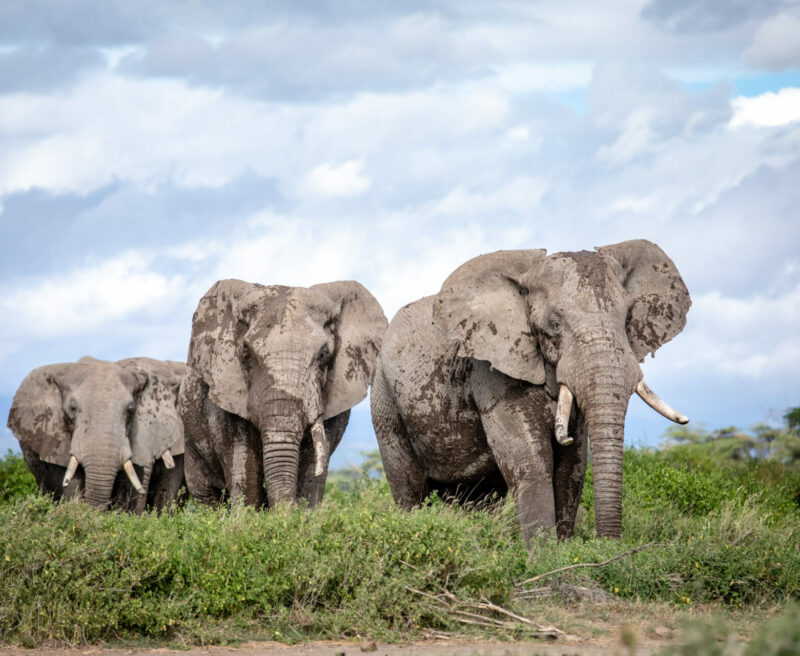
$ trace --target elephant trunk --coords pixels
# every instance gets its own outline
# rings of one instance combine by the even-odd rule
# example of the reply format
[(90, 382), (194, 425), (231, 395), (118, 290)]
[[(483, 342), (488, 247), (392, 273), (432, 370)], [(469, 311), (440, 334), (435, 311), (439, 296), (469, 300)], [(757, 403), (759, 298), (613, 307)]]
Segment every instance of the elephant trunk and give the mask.
[(620, 339), (604, 336), (584, 339), (582, 346), (568, 371), (563, 376), (559, 376), (559, 382), (566, 384), (573, 393), (585, 420), (588, 434), (594, 481), (596, 529), (598, 536), (620, 538), (622, 526), (622, 467), (625, 418), (629, 400), (641, 375), (636, 359)]
[(109, 504), (117, 474), (119, 467), (112, 463), (92, 462), (84, 465), (85, 477), (85, 483), (84, 500), (91, 506), (103, 510), (107, 508)]
[(264, 478), (268, 503), (272, 507), (283, 502), (293, 503), (297, 493), (300, 448), (305, 428), (303, 420), (304, 415), (301, 403), (295, 399), (272, 399), (264, 408), (261, 424)]
[(596, 532), (599, 537), (620, 538), (622, 526), (622, 473), (624, 426), (629, 395), (621, 384), (616, 386), (599, 390), (586, 401), (584, 413), (588, 430), (594, 480)]

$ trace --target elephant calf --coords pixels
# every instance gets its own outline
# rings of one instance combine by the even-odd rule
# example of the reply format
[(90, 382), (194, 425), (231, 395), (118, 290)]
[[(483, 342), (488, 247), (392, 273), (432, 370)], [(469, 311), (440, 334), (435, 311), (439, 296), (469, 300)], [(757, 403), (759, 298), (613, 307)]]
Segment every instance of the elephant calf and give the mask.
[(323, 495), (329, 457), (340, 441), (348, 421), (350, 409), (366, 397), (387, 322), (378, 301), (361, 285), (353, 281), (330, 282), (309, 287), (264, 286), (237, 280), (222, 280), (213, 285), (200, 301), (194, 315), (188, 360), (190, 369), (182, 385), (179, 405), (186, 432), (186, 473), (189, 490), (198, 501), (215, 504), (228, 494), (232, 502), (260, 507), (305, 498), (312, 507)]
[(57, 499), (77, 497), (98, 508), (106, 509), (112, 501), (117, 508), (140, 512), (147, 507), (161, 508), (176, 499), (183, 482), (183, 427), (177, 412), (177, 390), (186, 369), (183, 363), (134, 358), (113, 362), (98, 360), (87, 356), (74, 363), (53, 364), (34, 369), (23, 381), (16, 393), (9, 413), (8, 426), (17, 437), (27, 464), (36, 479), (39, 490)]
[(394, 317), (384, 337), (371, 397), (372, 416), (387, 477), (396, 501), (407, 508), (417, 506), (431, 490), (513, 493), (524, 538), (529, 539), (537, 529), (556, 527), (561, 537), (571, 534), (583, 484), (589, 440), (593, 461), (597, 534), (620, 537), (622, 517), (622, 465), (624, 422), (629, 398), (635, 390), (652, 407), (677, 423), (689, 421), (656, 397), (643, 381), (639, 363), (682, 330), (690, 303), (689, 293), (675, 266), (659, 247), (645, 240), (633, 240), (588, 251), (558, 253), (548, 256), (544, 250), (499, 251), (472, 259), (453, 272), (436, 295), (408, 304)]

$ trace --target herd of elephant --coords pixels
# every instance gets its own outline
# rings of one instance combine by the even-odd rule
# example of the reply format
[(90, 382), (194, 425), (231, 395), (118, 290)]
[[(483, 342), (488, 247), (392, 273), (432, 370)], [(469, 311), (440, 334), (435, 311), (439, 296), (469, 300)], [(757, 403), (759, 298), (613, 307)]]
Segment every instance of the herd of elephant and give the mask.
[(141, 512), (176, 502), (185, 486), (196, 501), (211, 504), (229, 501), (264, 508), (305, 499), (311, 508), (323, 497), (330, 455), (341, 441), (352, 408), (370, 394), (372, 418), (387, 478), (395, 501), (403, 508), (417, 508), (434, 489), (447, 498), (478, 500), (489, 495), (513, 494), (523, 537), (527, 540), (539, 529), (555, 530), (561, 538), (572, 534), (591, 444), (597, 535), (619, 538), (622, 527), (622, 468), (624, 423), (629, 399), (634, 392), (665, 417), (682, 424), (688, 420), (657, 397), (644, 383), (639, 363), (682, 330), (691, 301), (686, 287), (671, 259), (655, 243), (633, 240), (585, 251), (548, 254), (543, 250), (498, 251), (469, 260), (447, 277), (438, 293), (405, 305), (389, 324), (376, 298), (357, 281), (339, 281), (304, 287), (268, 286), (235, 280), (220, 280), (201, 298), (193, 317), (187, 364), (136, 357), (112, 363), (91, 358), (37, 368), (24, 379), (13, 400), (8, 421), (40, 490), (56, 498), (82, 498), (92, 506)]

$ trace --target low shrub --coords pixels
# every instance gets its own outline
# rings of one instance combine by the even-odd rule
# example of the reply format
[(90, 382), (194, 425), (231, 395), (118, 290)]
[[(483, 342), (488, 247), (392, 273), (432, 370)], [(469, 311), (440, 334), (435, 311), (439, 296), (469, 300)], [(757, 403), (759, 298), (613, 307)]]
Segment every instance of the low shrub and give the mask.
[[(520, 537), (514, 507), (509, 500), (472, 512), (434, 498), (417, 512), (402, 512), (395, 506), (385, 480), (371, 478), (357, 482), (352, 492), (332, 488), (314, 513), (298, 507), (259, 512), (246, 509), (209, 509), (192, 505), (172, 513), (134, 515), (98, 512), (78, 502), (56, 504), (32, 494), (0, 505), (0, 641), (34, 645), (49, 641), (78, 643), (141, 638), (195, 642), (259, 635), (287, 641), (367, 635), (382, 640), (417, 637), (425, 631), (482, 631), (459, 622), (448, 603), (487, 601), (525, 613), (518, 590), (557, 582), (574, 583), (625, 599), (669, 602), (679, 609), (704, 602), (737, 607), (751, 604), (770, 605), (800, 598), (800, 513), (792, 499), (792, 486), (772, 470), (743, 470), (733, 475), (693, 463), (670, 461), (654, 451), (625, 451), (623, 540), (596, 539), (593, 532), (591, 470), (588, 474), (574, 538), (562, 542), (547, 534), (536, 536), (528, 550)], [(602, 561), (651, 542), (655, 545), (602, 567), (574, 568), (556, 576), (548, 574), (559, 568)], [(771, 490), (755, 490), (764, 476), (773, 481)], [(523, 586), (522, 581), (545, 574), (547, 578)]]
[(17, 498), (36, 493), (36, 486), (35, 479), (29, 471), (22, 455), (14, 453), (9, 449), (4, 457), (0, 457), (0, 503), (6, 503)]

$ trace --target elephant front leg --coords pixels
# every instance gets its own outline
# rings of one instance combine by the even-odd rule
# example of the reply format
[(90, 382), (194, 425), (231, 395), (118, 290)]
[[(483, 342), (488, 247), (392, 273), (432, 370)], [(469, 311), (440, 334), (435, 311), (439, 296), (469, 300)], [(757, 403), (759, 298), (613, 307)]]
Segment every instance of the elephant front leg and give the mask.
[(311, 509), (320, 503), (323, 497), (327, 476), (330, 456), (341, 441), (344, 432), (349, 421), (350, 409), (324, 421), (325, 436), (329, 446), (329, 456), (323, 471), (319, 476), (315, 475), (316, 456), (310, 434), (307, 433), (301, 446), (297, 496), (307, 501)]
[(562, 539), (567, 538), (572, 535), (583, 488), (587, 461), (587, 445), (588, 441), (586, 425), (582, 416), (579, 412), (576, 419), (571, 423), (569, 434), (574, 437), (574, 442), (568, 446), (561, 445), (553, 441), (554, 463), (554, 488), (557, 528), (557, 536)]
[(372, 419), (378, 442), (385, 473), (395, 501), (401, 508), (410, 509), (418, 507), (429, 494), (428, 480), (416, 454), (413, 449), (398, 408), (388, 385), (380, 369), (376, 373), (370, 397)]
[(473, 394), (481, 416), (482, 425), (493, 456), (515, 500), (522, 535), (527, 543), (539, 531), (553, 529), (556, 525), (555, 499), (553, 484), (553, 455), (551, 441), (553, 418), (545, 392), (541, 389), (509, 378), (489, 368), (488, 363), (480, 363), (476, 368), (477, 381)]
[(233, 429), (233, 440), (230, 467), (230, 479), (229, 484), (231, 502), (233, 506), (242, 504), (259, 508), (266, 505), (266, 495), (264, 483), (260, 442), (255, 431), (239, 422)]

